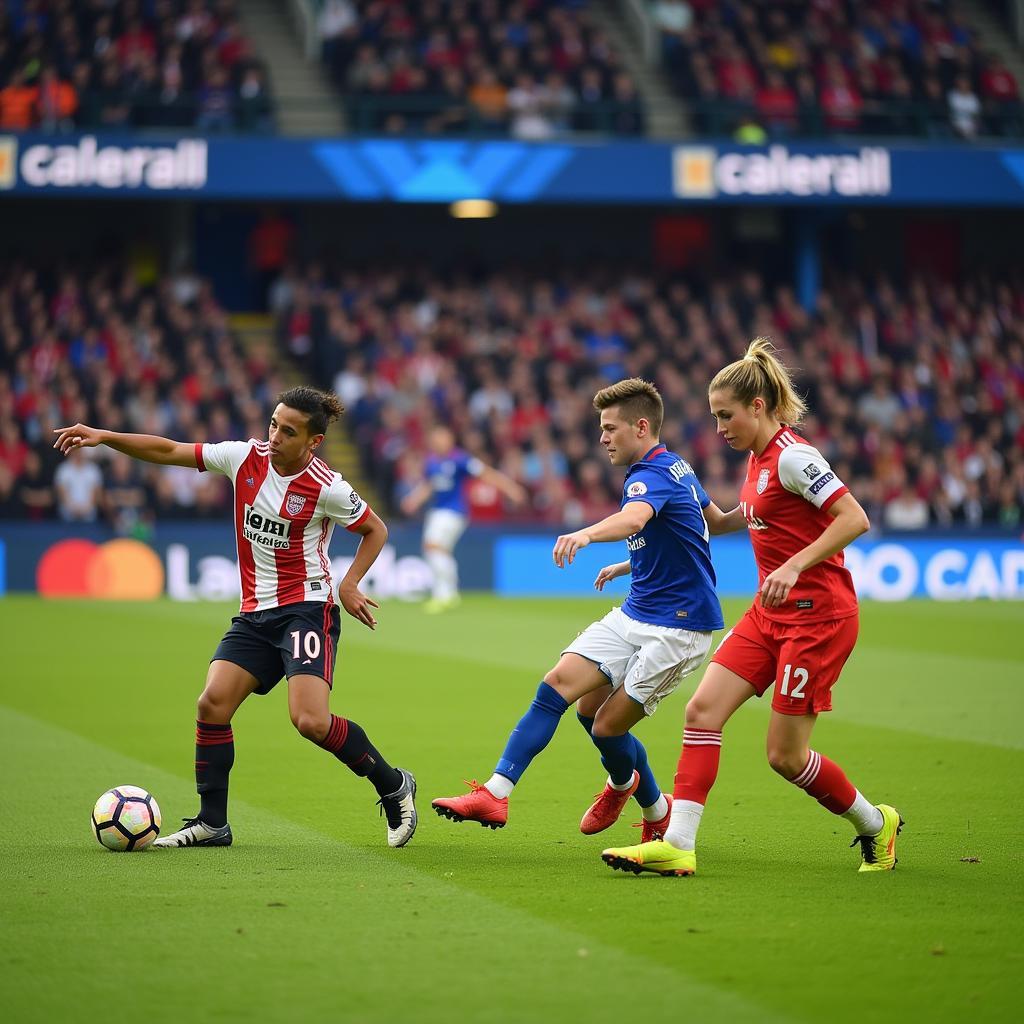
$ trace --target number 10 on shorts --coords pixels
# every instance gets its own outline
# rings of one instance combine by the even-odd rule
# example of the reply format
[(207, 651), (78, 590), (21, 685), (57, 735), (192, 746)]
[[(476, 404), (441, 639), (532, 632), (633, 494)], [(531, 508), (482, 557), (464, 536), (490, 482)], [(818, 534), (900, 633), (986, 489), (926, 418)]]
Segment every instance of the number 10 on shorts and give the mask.
[(300, 635), (302, 647), (307, 658), (312, 659), (318, 658), (321, 648), (321, 641), (317, 632), (312, 630), (308, 631), (302, 637), (302, 631), (296, 630), (289, 634), (292, 640), (293, 646), (292, 657), (297, 660), (301, 657), (300, 648)]
[[(787, 663), (784, 667), (784, 671), (779, 688), (779, 693), (783, 696), (787, 696), (797, 699), (804, 697), (804, 688), (808, 682), (809, 674), (805, 668), (799, 667), (794, 668), (791, 664)], [(790, 691), (791, 678), (795, 685)]]

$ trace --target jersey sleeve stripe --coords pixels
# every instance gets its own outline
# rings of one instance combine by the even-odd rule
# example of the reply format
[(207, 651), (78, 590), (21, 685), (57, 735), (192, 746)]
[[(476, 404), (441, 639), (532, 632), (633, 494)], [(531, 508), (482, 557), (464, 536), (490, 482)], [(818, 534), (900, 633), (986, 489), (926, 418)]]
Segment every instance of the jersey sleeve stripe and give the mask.
[(367, 503), (363, 512), (356, 521), (346, 526), (347, 530), (352, 531), (356, 530), (369, 516), (372, 510)]
[(197, 466), (196, 467), (198, 472), (206, 472), (206, 466), (203, 457), (203, 442), (198, 442), (194, 444), (194, 449)]
[(842, 496), (849, 493), (849, 488), (845, 485), (843, 485), (832, 494), (821, 504), (820, 508), (823, 512), (829, 508)]
[(315, 466), (311, 463), (307, 470), (311, 476), (323, 485), (329, 487), (333, 482), (333, 474), (324, 471)]

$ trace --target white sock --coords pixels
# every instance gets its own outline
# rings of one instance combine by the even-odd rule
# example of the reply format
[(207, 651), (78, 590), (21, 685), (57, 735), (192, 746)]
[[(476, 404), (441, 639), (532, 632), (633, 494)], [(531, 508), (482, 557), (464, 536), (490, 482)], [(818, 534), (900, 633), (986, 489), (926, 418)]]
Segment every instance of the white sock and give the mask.
[(515, 783), (506, 777), (498, 774), (493, 774), (489, 780), (485, 783), (485, 788), (495, 797), (501, 799), (506, 798), (510, 795), (514, 788)]
[(642, 808), (642, 816), (645, 821), (658, 821), (665, 817), (668, 810), (668, 803), (664, 794), (660, 794), (657, 802), (651, 806)]
[(438, 600), (448, 600), (456, 596), (458, 587), (458, 570), (457, 563), (453, 555), (448, 552), (435, 549), (431, 549), (425, 552), (426, 559), (432, 570), (433, 576), (432, 597)]
[(882, 828), (884, 821), (881, 813), (876, 806), (872, 805), (858, 790), (853, 803), (848, 811), (841, 816), (851, 822), (857, 835), (876, 835)]
[(696, 836), (704, 809), (704, 805), (691, 801), (677, 799), (673, 803), (670, 820), (670, 824), (664, 839), (679, 849), (691, 851), (695, 849)]
[(615, 791), (622, 792), (629, 790), (632, 786), (635, 779), (635, 771), (634, 776), (626, 783), (621, 785), (614, 783), (612, 779), (609, 776), (607, 780), (607, 785)]

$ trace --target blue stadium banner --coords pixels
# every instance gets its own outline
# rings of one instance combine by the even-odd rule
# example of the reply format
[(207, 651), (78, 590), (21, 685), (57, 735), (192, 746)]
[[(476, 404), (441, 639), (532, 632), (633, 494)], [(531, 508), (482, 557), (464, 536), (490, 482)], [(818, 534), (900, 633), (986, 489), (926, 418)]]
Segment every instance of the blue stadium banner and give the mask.
[(777, 144), (764, 147), (636, 141), (599, 143), (472, 140), (234, 138), (0, 134), (0, 195), (69, 194), (215, 199), (337, 200), (387, 202), (446, 202), (466, 198), (487, 198), (506, 203), (643, 203), (700, 205), (765, 203), (796, 206), (861, 205), (1024, 206), (1024, 150), (984, 146)]
[[(898, 602), (915, 597), (941, 600), (1024, 599), (1024, 543), (1004, 538), (973, 538), (924, 535), (858, 541), (846, 555), (860, 598)], [(614, 545), (593, 545), (580, 551), (571, 567), (559, 571), (551, 560), (551, 537), (504, 536), (496, 541), (494, 561), (494, 585), (497, 593), (512, 596), (582, 596), (593, 593), (592, 584), (600, 568), (617, 560), (623, 550)], [(757, 587), (757, 575), (750, 544), (744, 536), (728, 536), (712, 540), (712, 553), (720, 594), (724, 597), (752, 597)], [(604, 591), (619, 598), (625, 593), (626, 581), (618, 580)]]

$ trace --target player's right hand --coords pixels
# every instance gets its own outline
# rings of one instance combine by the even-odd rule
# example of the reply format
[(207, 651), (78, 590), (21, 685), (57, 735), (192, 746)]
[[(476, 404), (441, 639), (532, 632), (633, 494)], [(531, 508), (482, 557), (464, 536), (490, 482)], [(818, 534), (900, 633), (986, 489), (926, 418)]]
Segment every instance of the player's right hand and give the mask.
[(74, 448), (94, 447), (102, 443), (102, 431), (80, 423), (76, 423), (72, 426), (63, 427), (54, 429), (53, 433), (60, 435), (52, 446), (66, 456)]

